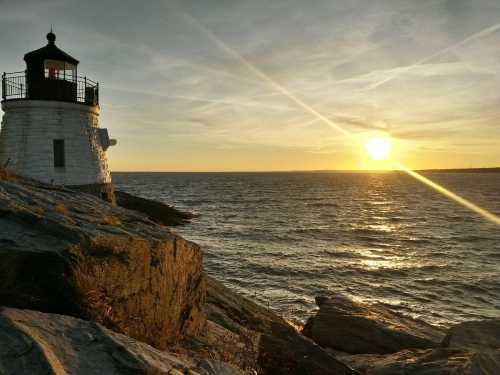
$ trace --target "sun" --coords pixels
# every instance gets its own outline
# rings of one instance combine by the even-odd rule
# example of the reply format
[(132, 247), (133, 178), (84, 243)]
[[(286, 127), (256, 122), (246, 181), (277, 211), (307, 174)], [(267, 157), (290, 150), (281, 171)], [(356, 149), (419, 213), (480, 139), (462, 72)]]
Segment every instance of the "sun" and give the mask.
[(367, 151), (371, 158), (377, 161), (384, 161), (389, 159), (392, 147), (392, 143), (390, 139), (381, 137), (371, 138), (365, 145)]

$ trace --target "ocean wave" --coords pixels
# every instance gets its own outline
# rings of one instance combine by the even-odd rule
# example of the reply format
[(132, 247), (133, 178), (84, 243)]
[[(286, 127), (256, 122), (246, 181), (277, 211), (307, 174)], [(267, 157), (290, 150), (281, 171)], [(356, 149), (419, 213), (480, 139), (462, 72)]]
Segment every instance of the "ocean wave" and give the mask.
[(345, 269), (341, 272), (349, 272), (357, 274), (365, 275), (382, 276), (380, 277), (406, 276), (412, 274), (416, 272), (422, 273), (433, 272), (439, 271), (447, 268), (447, 266), (437, 265), (425, 265), (421, 266), (409, 266), (401, 267), (397, 268), (393, 267), (365, 268), (357, 266), (345, 266)]
[(332, 207), (336, 208), (340, 206), (338, 203), (328, 202), (320, 202), (316, 203), (308, 203), (307, 205), (312, 207), (325, 208)]
[[(500, 316), (498, 298), (500, 294), (500, 279), (498, 275), (498, 261), (500, 257), (500, 232), (483, 222), (479, 216), (462, 209), (429, 189), (421, 188), (412, 178), (398, 175), (398, 179), (366, 174), (209, 174), (146, 174), (120, 174), (117, 187), (201, 214), (190, 225), (175, 229), (179, 233), (201, 244), (205, 255), (205, 269), (213, 276), (220, 276), (229, 285), (251, 291), (263, 291), (274, 298), (273, 308), (282, 308), (302, 318), (307, 314), (307, 303), (300, 302), (302, 297), (311, 301), (316, 294), (330, 289), (376, 301), (401, 301), (400, 308), (439, 324), (489, 316)], [(498, 190), (500, 174), (485, 176), (480, 186), (469, 176), (436, 173), (432, 176), (454, 191), (475, 195), (480, 188), (481, 195), (476, 203), (499, 211)]]
[(478, 242), (486, 240), (488, 240), (489, 239), (482, 236), (472, 235), (466, 234), (468, 235), (465, 235), (455, 236), (453, 239), (459, 242)]

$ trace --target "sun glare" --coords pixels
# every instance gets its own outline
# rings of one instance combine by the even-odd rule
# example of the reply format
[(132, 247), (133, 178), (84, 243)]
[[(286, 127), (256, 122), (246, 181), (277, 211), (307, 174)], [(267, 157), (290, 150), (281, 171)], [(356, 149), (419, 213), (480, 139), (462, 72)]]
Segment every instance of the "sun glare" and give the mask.
[(373, 138), (368, 141), (365, 145), (367, 151), (371, 158), (378, 161), (385, 161), (389, 159), (392, 146), (391, 142), (388, 138), (376, 137), (378, 138)]

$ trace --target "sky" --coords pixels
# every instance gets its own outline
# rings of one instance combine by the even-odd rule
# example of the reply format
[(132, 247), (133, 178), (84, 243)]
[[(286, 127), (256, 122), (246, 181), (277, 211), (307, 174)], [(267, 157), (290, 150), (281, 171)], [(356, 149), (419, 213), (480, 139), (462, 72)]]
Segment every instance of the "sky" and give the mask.
[(46, 45), (45, 36), (52, 23), (59, 47), (81, 61), (78, 72), (100, 82), (101, 126), (107, 128), (119, 145), (108, 150), (109, 166), (116, 171), (233, 171), (359, 169), (383, 169), (387, 164), (371, 160), (363, 146), (370, 138), (384, 136), (393, 140), (393, 158), (414, 169), (500, 166), (500, 1), (496, 0), (166, 0), (151, 1), (109, 0), (96, 1), (47, 0), (0, 0), (0, 71), (24, 70), (23, 54)]

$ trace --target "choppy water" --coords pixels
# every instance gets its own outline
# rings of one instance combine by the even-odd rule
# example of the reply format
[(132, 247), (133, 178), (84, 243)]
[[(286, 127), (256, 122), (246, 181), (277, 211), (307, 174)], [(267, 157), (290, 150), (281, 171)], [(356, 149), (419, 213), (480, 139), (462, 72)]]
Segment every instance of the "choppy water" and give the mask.
[[(208, 273), (246, 294), (252, 295), (289, 318), (305, 320), (315, 307), (314, 296), (331, 292), (341, 292), (364, 301), (381, 301), (411, 315), (421, 317), (433, 323), (447, 325), (453, 322), (489, 317), (500, 317), (500, 228), (437, 193), (406, 175), (397, 173), (115, 173), (113, 177), (117, 188), (200, 214), (193, 223), (175, 231), (201, 245), (205, 252), (205, 266)], [(500, 174), (458, 174), (434, 173), (427, 176), (500, 216)]]

